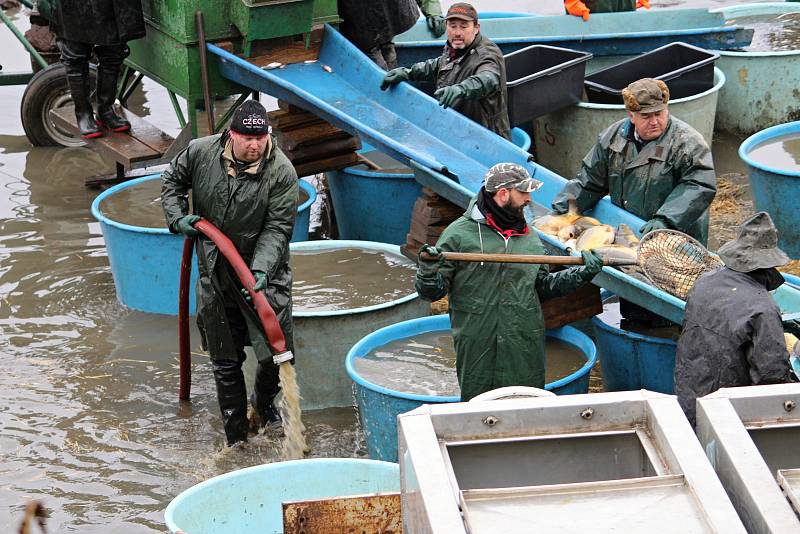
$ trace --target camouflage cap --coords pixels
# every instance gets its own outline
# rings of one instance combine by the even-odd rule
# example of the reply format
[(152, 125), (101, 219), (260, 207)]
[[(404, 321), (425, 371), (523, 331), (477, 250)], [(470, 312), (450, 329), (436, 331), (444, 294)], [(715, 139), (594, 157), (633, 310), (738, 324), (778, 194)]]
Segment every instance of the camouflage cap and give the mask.
[(660, 111), (666, 108), (669, 100), (669, 90), (666, 84), (661, 80), (650, 78), (643, 78), (632, 83), (622, 90), (622, 94), (625, 106), (627, 110), (633, 112), (648, 113)]
[(478, 20), (478, 14), (475, 8), (471, 4), (463, 2), (458, 2), (450, 6), (445, 16), (445, 20), (458, 19), (477, 22)]
[(484, 185), (487, 192), (495, 192), (503, 188), (513, 188), (523, 192), (531, 192), (536, 190), (542, 186), (542, 182), (533, 179), (526, 169), (520, 165), (513, 163), (500, 163), (491, 167), (486, 174), (484, 178)]
[(789, 262), (790, 258), (778, 246), (778, 233), (769, 214), (765, 212), (759, 212), (740, 225), (737, 237), (719, 248), (718, 254), (728, 268), (740, 272), (749, 272), (759, 269), (779, 267)]

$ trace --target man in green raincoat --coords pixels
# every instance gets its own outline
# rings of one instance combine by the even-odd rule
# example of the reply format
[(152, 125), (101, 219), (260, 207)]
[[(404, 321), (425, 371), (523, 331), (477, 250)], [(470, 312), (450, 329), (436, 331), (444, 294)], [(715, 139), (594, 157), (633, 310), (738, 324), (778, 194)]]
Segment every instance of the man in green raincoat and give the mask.
[(708, 239), (709, 209), (716, 192), (716, 178), (710, 149), (701, 135), (693, 128), (681, 120), (670, 117), (668, 109), (669, 91), (664, 81), (645, 78), (630, 84), (622, 93), (629, 118), (616, 122), (601, 133), (596, 144), (583, 159), (582, 167), (575, 179), (569, 181), (555, 198), (552, 207), (557, 213), (567, 213), (570, 199), (574, 198), (580, 211), (590, 210), (604, 195), (609, 194), (613, 203), (647, 221), (640, 231), (643, 235), (657, 229), (670, 228), (689, 234), (705, 245)]
[[(279, 391), (278, 372), (256, 313), (242, 293), (243, 288), (231, 266), (212, 241), (199, 234), (192, 225), (201, 218), (210, 221), (231, 240), (255, 277), (254, 290), (263, 292), (276, 314), (285, 337), (288, 350), (293, 351), (292, 307), (291, 294), (292, 275), (289, 265), (289, 242), (293, 230), (298, 194), (297, 175), (289, 160), (278, 147), (269, 127), (266, 109), (259, 103), (248, 99), (233, 114), (230, 131), (195, 140), (171, 162), (170, 168), (163, 174), (162, 203), (170, 232), (198, 237), (196, 249), (199, 271), (197, 287), (197, 321), (210, 356), (228, 445), (247, 440), (248, 428), (246, 391), (242, 368), (245, 359), (244, 346), (251, 343), (258, 359), (254, 394), (251, 400), (261, 425), (280, 423), (280, 418), (273, 405), (273, 400)], [(189, 213), (188, 195), (191, 189), (193, 214)]]
[(544, 249), (536, 233), (530, 230), (523, 215), (523, 207), (531, 201), (530, 192), (541, 186), (521, 165), (503, 162), (492, 167), (485, 176), (483, 188), (470, 203), (464, 215), (447, 227), (434, 247), (422, 246), (415, 286), (421, 298), (433, 301), (449, 295), (449, 311), (457, 356), (456, 365), (462, 400), (466, 401), (484, 392), (513, 385), (543, 388), (545, 383), (545, 331), (541, 300), (566, 294), (589, 282), (602, 268), (602, 259), (590, 251), (582, 253), (586, 265), (551, 273), (547, 265), (500, 263), (476, 263), (430, 260), (423, 253), (440, 258), (440, 252), (472, 252), (496, 254), (545, 254)]
[(445, 16), (447, 37), (447, 43), (441, 56), (415, 64), (409, 68), (396, 68), (386, 74), (381, 84), (382, 91), (403, 81), (424, 81), (435, 82), (436, 88), (434, 96), (444, 108), (450, 107), (506, 139), (511, 140), (510, 128), (507, 107), (506, 70), (502, 52), (495, 44), (481, 34), (477, 11), (471, 4), (459, 2), (452, 5)]

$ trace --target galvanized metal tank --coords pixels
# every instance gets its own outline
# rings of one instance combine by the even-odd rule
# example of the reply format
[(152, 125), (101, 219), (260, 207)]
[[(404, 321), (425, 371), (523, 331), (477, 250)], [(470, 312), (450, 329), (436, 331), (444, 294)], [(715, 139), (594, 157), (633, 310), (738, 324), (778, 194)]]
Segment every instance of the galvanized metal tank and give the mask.
[(800, 121), (770, 127), (749, 137), (740, 145), (739, 156), (747, 166), (754, 203), (757, 210), (769, 212), (779, 233), (779, 245), (791, 258), (800, 258), (800, 234), (798, 234), (797, 199), (800, 192), (800, 172), (778, 168), (755, 160), (748, 155), (759, 145), (779, 137), (790, 135), (800, 135)]
[[(179, 272), (184, 236), (170, 233), (166, 228), (148, 228), (124, 224), (110, 219), (103, 214), (100, 208), (101, 203), (119, 192), (146, 182), (160, 180), (160, 175), (152, 175), (128, 181), (110, 188), (99, 195), (92, 203), (91, 213), (100, 224), (105, 242), (118, 300), (125, 306), (144, 312), (177, 315), (178, 311)], [(309, 208), (316, 198), (316, 191), (309, 183), (299, 180), (301, 188), (308, 196), (308, 200), (299, 206), (292, 241), (308, 239)], [(198, 275), (196, 262), (193, 262), (191, 287), (194, 288)], [(190, 290), (190, 313), (195, 314), (195, 292)]]
[[(604, 391), (626, 391), (644, 389), (669, 394), (673, 394), (675, 357), (677, 346), (677, 341), (642, 334), (625, 330), (603, 321), (598, 315), (591, 319), (594, 330), (594, 337), (599, 356), (603, 380)], [(609, 292), (603, 291), (604, 301), (612, 296)]]
[[(574, 178), (581, 167), (581, 162), (596, 142), (598, 135), (613, 123), (627, 116), (623, 105), (581, 102), (576, 105), (534, 119), (534, 143), (537, 162), (568, 179)], [(712, 144), (715, 116), (719, 92), (726, 83), (726, 77), (721, 70), (714, 68), (714, 87), (707, 91), (688, 97), (669, 101), (669, 109), (671, 116), (681, 119), (696, 129), (704, 137), (710, 148)]]
[[(410, 228), (413, 206), (422, 193), (422, 187), (415, 179), (414, 172), (403, 165), (381, 154), (382, 160), (375, 163), (391, 166), (391, 170), (374, 170), (364, 165), (360, 165), (326, 173), (335, 214), (339, 238), (380, 242), (400, 245), (404, 244)], [(526, 151), (530, 148), (531, 138), (526, 132), (518, 128), (512, 128), (512, 143)], [(360, 154), (367, 154), (375, 149), (364, 142)], [(408, 170), (403, 173), (400, 169)]]
[[(371, 333), (359, 340), (348, 352), (345, 363), (347, 373), (355, 384), (355, 393), (368, 452), (371, 458), (388, 461), (397, 461), (397, 415), (414, 409), (423, 404), (454, 403), (461, 401), (459, 396), (444, 396), (422, 395), (393, 390), (370, 382), (361, 376), (356, 369), (355, 360), (392, 341), (428, 332), (449, 331), (451, 327), (449, 315), (444, 314), (406, 321), (391, 325)], [(573, 373), (556, 381), (545, 385), (545, 389), (559, 395), (588, 393), (590, 371), (596, 362), (596, 352), (594, 344), (589, 337), (573, 327), (567, 326), (547, 331), (547, 336), (569, 343), (580, 350), (586, 361), (582, 367)]]
[(186, 489), (170, 502), (165, 512), (166, 527), (175, 534), (180, 531), (193, 534), (224, 534), (253, 532), (281, 534), (284, 528), (282, 502), (389, 492), (397, 492), (399, 488), (399, 468), (398, 464), (363, 459), (317, 458), (260, 465), (222, 474)]
[[(727, 82), (720, 91), (716, 121), (716, 129), (742, 135), (748, 135), (777, 124), (800, 119), (800, 50), (769, 52), (721, 51), (717, 66), (726, 76)], [(720, 13), (727, 19), (749, 16), (800, 12), (800, 3), (769, 2), (724, 7), (710, 11)]]
[(677, 534), (694, 533), (745, 533), (744, 528), (674, 397), (646, 391), (638, 391), (423, 406), (398, 418), (403, 523), (405, 531), (417, 533), (462, 534), (552, 532), (608, 532)]
[(800, 384), (777, 385), (725, 388), (697, 400), (697, 434), (706, 454), (749, 532), (757, 534), (800, 532), (800, 448), (800, 414), (797, 408), (800, 403)]
[[(295, 358), (299, 386), (302, 398), (301, 406), (305, 410), (349, 406), (353, 406), (353, 394), (352, 383), (345, 370), (345, 358), (352, 346), (371, 332), (395, 323), (424, 316), (430, 314), (430, 304), (420, 299), (412, 286), (407, 294), (398, 299), (382, 304), (346, 310), (324, 311), (293, 311)], [(383, 252), (401, 257), (400, 248), (395, 245), (363, 241), (333, 240), (329, 241), (309, 241), (291, 244), (291, 252), (306, 251), (321, 251), (351, 248), (359, 248)]]

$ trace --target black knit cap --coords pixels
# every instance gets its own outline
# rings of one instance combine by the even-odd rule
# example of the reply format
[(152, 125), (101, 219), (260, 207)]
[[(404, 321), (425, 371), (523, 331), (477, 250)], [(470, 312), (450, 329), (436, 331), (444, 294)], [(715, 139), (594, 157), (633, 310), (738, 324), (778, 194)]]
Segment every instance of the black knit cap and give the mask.
[(262, 104), (254, 100), (247, 100), (237, 108), (233, 114), (231, 121), (231, 130), (240, 134), (247, 135), (258, 136), (267, 134), (271, 131), (266, 110)]

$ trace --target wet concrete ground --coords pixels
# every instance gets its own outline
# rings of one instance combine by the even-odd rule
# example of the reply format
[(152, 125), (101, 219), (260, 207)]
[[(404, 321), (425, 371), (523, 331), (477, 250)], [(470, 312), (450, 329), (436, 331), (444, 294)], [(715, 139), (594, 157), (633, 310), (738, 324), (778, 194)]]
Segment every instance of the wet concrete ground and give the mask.
[[(175, 318), (132, 312), (117, 303), (102, 236), (88, 209), (96, 194), (82, 186), (85, 176), (113, 173), (113, 165), (87, 149), (32, 148), (23, 134), (18, 111), (24, 87), (0, 87), (0, 314), (0, 490), (0, 524), (5, 532), (17, 526), (25, 502), (40, 498), (51, 512), (50, 532), (127, 533), (163, 532), (163, 508), (178, 492), (213, 475), (274, 459), (274, 437), (264, 436), (245, 451), (221, 451), (224, 442), (208, 359), (199, 349), (197, 331), (193, 331), (194, 387), (191, 407), (180, 406), (177, 401), (177, 346)], [(353, 410), (333, 410), (307, 415), (313, 456), (363, 456), (365, 452)], [(149, 81), (131, 101), (132, 108), (164, 131), (177, 136), (178, 125), (164, 89)], [(561, 14), (561, 0), (487, 0), (474, 2), (479, 9), (536, 11), (543, 14)], [(4, 71), (27, 70), (28, 58), (4, 26), (0, 30), (0, 61)], [(744, 2), (691, 1), (653, 2), (654, 8), (700, 6), (711, 7)], [(10, 13), (23, 31), (28, 25), (17, 10)], [(721, 169), (737, 157), (716, 159)]]

